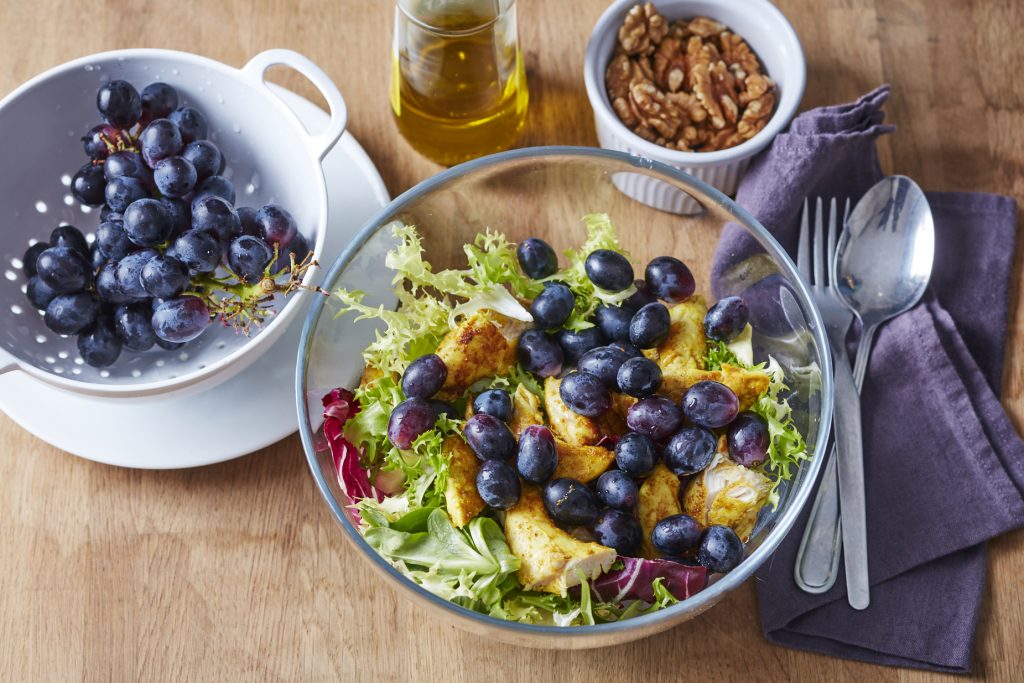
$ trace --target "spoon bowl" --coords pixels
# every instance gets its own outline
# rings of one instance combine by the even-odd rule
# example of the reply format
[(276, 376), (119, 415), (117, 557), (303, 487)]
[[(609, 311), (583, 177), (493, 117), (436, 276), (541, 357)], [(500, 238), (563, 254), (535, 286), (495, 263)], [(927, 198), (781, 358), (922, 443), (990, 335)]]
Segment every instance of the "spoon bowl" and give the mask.
[(855, 207), (838, 242), (832, 276), (840, 296), (859, 318), (863, 326), (880, 323), (909, 309), (919, 301), (929, 282), (934, 257), (935, 239), (933, 219), (926, 197), (920, 187), (909, 178), (897, 175), (885, 178), (870, 189)]

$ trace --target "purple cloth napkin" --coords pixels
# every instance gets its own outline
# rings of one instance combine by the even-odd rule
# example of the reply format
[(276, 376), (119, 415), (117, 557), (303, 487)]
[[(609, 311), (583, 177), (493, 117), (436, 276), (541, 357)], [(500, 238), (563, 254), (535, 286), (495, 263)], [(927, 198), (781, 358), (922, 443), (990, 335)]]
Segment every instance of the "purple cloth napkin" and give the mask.
[[(928, 193), (936, 228), (936, 257), (929, 291), (922, 303), (879, 329), (862, 393), (871, 604), (864, 612), (851, 609), (846, 601), (845, 576), (841, 574), (832, 590), (820, 595), (805, 594), (795, 584), (792, 568), (811, 504), (774, 555), (758, 573), (759, 606), (764, 634), (773, 643), (871, 662), (951, 672), (969, 672), (985, 576), (985, 540), (1024, 524), (1024, 443), (1015, 432), (998, 399), (1007, 329), (1009, 282), (1016, 235), (1016, 203), (1010, 198), (990, 194)], [(820, 196), (857, 201), (882, 175), (875, 148), (876, 138), (894, 129), (884, 124), (881, 108), (890, 92), (883, 86), (851, 104), (814, 110), (799, 116), (752, 165), (737, 194), (737, 201), (753, 214), (795, 255), (803, 198)], [(740, 230), (727, 228), (716, 255), (712, 282), (727, 281), (734, 267), (761, 249)]]

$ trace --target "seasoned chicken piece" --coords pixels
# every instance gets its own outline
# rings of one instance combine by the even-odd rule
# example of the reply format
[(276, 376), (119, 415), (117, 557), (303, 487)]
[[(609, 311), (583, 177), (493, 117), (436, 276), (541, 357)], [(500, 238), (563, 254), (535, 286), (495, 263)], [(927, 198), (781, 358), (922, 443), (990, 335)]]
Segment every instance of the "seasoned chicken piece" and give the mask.
[(540, 408), (540, 399), (532, 392), (527, 389), (524, 385), (520, 384), (512, 396), (513, 411), (509, 426), (514, 435), (518, 439), (525, 428), (531, 425), (545, 425), (545, 420)]
[(573, 445), (587, 446), (596, 444), (602, 434), (597, 424), (591, 419), (576, 413), (569, 409), (560, 398), (559, 389), (561, 380), (553, 377), (548, 377), (544, 384), (544, 395), (545, 407), (550, 423), (550, 429), (557, 438)]
[(593, 481), (610, 467), (614, 461), (615, 456), (614, 451), (598, 446), (578, 446), (556, 439), (556, 447), (558, 454), (558, 462), (552, 478), (560, 478), (567, 477), (586, 483)]
[(446, 438), (441, 446), (449, 458), (449, 469), (447, 485), (445, 491), (447, 511), (454, 525), (459, 528), (464, 526), (484, 509), (485, 504), (477, 492), (476, 479), (479, 466), (478, 460), (464, 440), (459, 435), (453, 435)]
[(515, 336), (505, 336), (514, 333), (515, 323), (502, 316), (485, 309), (474, 312), (460, 322), (458, 326), (443, 337), (436, 352), (446, 364), (448, 373), (438, 397), (442, 399), (450, 399), (460, 396), (468, 387), (481, 378), (506, 374), (515, 361), (517, 341)]
[(698, 294), (685, 301), (670, 306), (670, 330), (666, 339), (657, 349), (656, 360), (664, 372), (672, 371), (678, 373), (685, 369), (704, 369), (707, 345), (703, 324), (707, 308), (705, 301)]
[(516, 576), (526, 590), (538, 590), (565, 596), (568, 588), (580, 584), (578, 570), (591, 581), (610, 569), (616, 558), (616, 551), (596, 543), (580, 541), (558, 527), (549, 517), (536, 487), (524, 486), (520, 501), (506, 513), (504, 525), (507, 542), (511, 551), (522, 562)]
[(612, 392), (611, 396), (612, 402), (612, 407), (610, 411), (598, 419), (599, 430), (604, 434), (609, 435), (620, 435), (630, 431), (625, 420), (628, 409), (639, 400), (629, 395), (616, 392)]
[(650, 558), (658, 557), (659, 553), (655, 549), (650, 541), (652, 531), (657, 522), (669, 516), (682, 513), (682, 508), (679, 501), (680, 483), (679, 477), (674, 474), (663, 464), (659, 463), (640, 488), (638, 498), (638, 515), (644, 534), (642, 547), (644, 556)]
[(691, 479), (684, 490), (683, 510), (703, 526), (722, 525), (731, 527), (744, 542), (748, 540), (754, 527), (758, 513), (765, 503), (771, 488), (771, 481), (760, 472), (737, 464), (728, 458), (726, 437), (722, 436), (719, 441), (716, 455), (709, 467)]
[(737, 395), (741, 410), (748, 410), (769, 387), (770, 377), (766, 372), (759, 370), (749, 370), (728, 364), (722, 364), (722, 369), (716, 371), (688, 369), (681, 371), (664, 372), (660, 391), (676, 401), (680, 400), (688, 388), (697, 382), (710, 380), (725, 384)]

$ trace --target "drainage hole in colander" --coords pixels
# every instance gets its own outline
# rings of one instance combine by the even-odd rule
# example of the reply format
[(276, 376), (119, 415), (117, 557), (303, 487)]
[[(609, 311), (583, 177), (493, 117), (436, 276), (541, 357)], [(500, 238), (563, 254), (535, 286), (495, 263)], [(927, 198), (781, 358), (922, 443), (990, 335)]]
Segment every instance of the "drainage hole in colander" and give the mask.
[(79, 375), (82, 373), (82, 369), (78, 367), (75, 367), (71, 369), (72, 374), (75, 375)]
[(17, 275), (14, 271), (10, 270), (6, 270), (4, 274), (7, 280), (11, 281), (15, 281), (17, 279)]
[(206, 368), (206, 365), (204, 364), (200, 364), (197, 369), (200, 370), (202, 370)]
[(65, 351), (60, 351), (58, 354), (58, 358), (65, 360), (69, 357), (69, 354)]
[(64, 368), (58, 366), (53, 369), (53, 372), (57, 374), (63, 374), (64, 372)]
[(84, 360), (80, 357), (76, 357), (73, 362), (77, 365), (82, 365), (84, 364)]
[(92, 208), (88, 205), (82, 204), (80, 207), (81, 212), (87, 214), (91, 212)]
[(52, 364), (56, 363), (56, 358), (48, 355), (44, 357), (45, 362)]
[(11, 266), (16, 269), (19, 270), (23, 268), (23, 263), (20, 258), (15, 257), (11, 257), (10, 262)]
[(41, 334), (37, 334), (35, 337), (36, 342), (40, 344), (46, 343), (47, 339), (45, 336)]
[(20, 315), (21, 314), (23, 310), (21, 307), (16, 304), (12, 304), (10, 308), (11, 312), (16, 315)]
[(154, 366), (160, 368), (158, 367), (162, 367), (165, 365), (165, 361), (163, 359), (159, 359), (155, 361)]
[(220, 341), (216, 346), (217, 349), (224, 349), (226, 346), (226, 342), (222, 341)]
[(40, 200), (35, 203), (35, 209), (40, 213), (47, 213), (48, 208), (45, 202)]
[(137, 378), (141, 377), (142, 372), (138, 369), (133, 369), (130, 374), (133, 378)]
[(100, 377), (105, 378), (109, 378), (111, 373), (107, 370), (101, 370), (99, 373)]
[(189, 356), (189, 354), (188, 353), (183, 351), (178, 356), (179, 360), (184, 361), (188, 360)]
[(66, 206), (72, 206), (74, 203), (74, 198), (69, 194), (63, 197), (63, 201)]
[(66, 187), (70, 187), (71, 183), (71, 176), (67, 174), (63, 174), (60, 179), (62, 185)]

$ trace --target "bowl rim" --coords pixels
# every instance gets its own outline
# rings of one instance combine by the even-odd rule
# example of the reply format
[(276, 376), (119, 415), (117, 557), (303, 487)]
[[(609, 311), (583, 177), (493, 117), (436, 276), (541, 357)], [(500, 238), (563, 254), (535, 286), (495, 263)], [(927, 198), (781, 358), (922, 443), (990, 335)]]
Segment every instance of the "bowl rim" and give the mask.
[[(745, 6), (751, 13), (758, 13), (779, 32), (778, 38), (794, 47), (791, 66), (795, 80), (785, 88), (795, 93), (793, 100), (785, 109), (781, 108), (782, 100), (780, 96), (775, 110), (765, 127), (751, 138), (736, 146), (710, 152), (688, 152), (670, 149), (646, 140), (625, 126), (611, 107), (604, 84), (603, 72), (607, 61), (603, 52), (599, 53), (599, 42), (608, 32), (617, 31), (615, 24), (619, 22), (627, 7), (638, 4), (638, 0), (616, 0), (601, 15), (591, 32), (584, 58), (584, 81), (587, 95), (594, 113), (613, 134), (627, 142), (635, 150), (660, 161), (692, 167), (706, 167), (729, 163), (753, 156), (767, 146), (775, 136), (785, 128), (798, 111), (806, 86), (806, 59), (797, 33), (782, 11), (768, 0), (744, 0)], [(714, 4), (731, 4), (720, 0), (702, 0)]]
[[(295, 389), (300, 435), (308, 464), (318, 489), (344, 531), (376, 569), (389, 575), (397, 586), (446, 611), (465, 625), (484, 626), (533, 635), (581, 637), (635, 630), (671, 621), (681, 611), (700, 613), (749, 578), (775, 550), (790, 531), (810, 495), (824, 458), (828, 438), (820, 438), (809, 461), (803, 466), (809, 468), (804, 486), (794, 491), (789, 505), (762, 543), (733, 570), (710, 586), (673, 606), (650, 614), (612, 623), (568, 627), (519, 623), (478, 613), (439, 597), (408, 579), (374, 550), (353, 525), (331, 492), (316, 459), (306, 400), (305, 372), (308, 365), (313, 333), (324, 309), (324, 300), (317, 296), (310, 305), (300, 338)], [(795, 264), (775, 238), (749, 213), (718, 190), (678, 168), (655, 160), (601, 148), (569, 146), (542, 146), (516, 149), (482, 157), (452, 167), (421, 182), (401, 194), (370, 218), (332, 265), (322, 282), (333, 283), (375, 233), (385, 225), (384, 221), (409, 203), (454, 179), (506, 161), (555, 156), (574, 156), (609, 159), (647, 170), (657, 171), (706, 195), (719, 206), (728, 210), (748, 229), (762, 239), (762, 245), (781, 265), (791, 284), (802, 298), (810, 315), (808, 324), (821, 358), (821, 435), (825, 436), (832, 417), (833, 397), (831, 354), (820, 313)]]
[[(257, 348), (265, 351), (290, 319), (297, 315), (300, 303), (310, 292), (300, 288), (258, 333), (229, 354), (205, 366), (169, 379), (127, 384), (108, 384), (79, 380), (52, 373), (25, 362), (5, 349), (0, 349), (0, 365), (6, 369), (4, 358), (8, 355), (13, 359), (11, 367), (39, 380), (68, 391), (105, 398), (116, 399), (163, 395), (210, 385), (211, 379), (248, 354), (253, 361), (259, 354), (250, 353)], [(192, 62), (221, 73), (227, 77), (246, 82), (253, 94), (263, 98), (281, 111), (296, 137), (309, 135), (285, 103), (268, 87), (258, 88), (246, 76), (243, 70), (203, 55), (177, 50), (158, 48), (128, 48), (93, 53), (58, 64), (30, 78), (0, 99), (0, 111), (44, 82), (62, 74), (89, 66), (98, 61), (106, 62), (158, 58)], [(328, 199), (322, 163), (308, 152), (308, 146), (304, 145), (316, 179), (318, 216), (316, 228), (316, 240), (312, 248), (314, 254), (322, 250), (327, 223)], [(303, 278), (303, 285), (310, 285), (320, 268), (310, 268)]]

